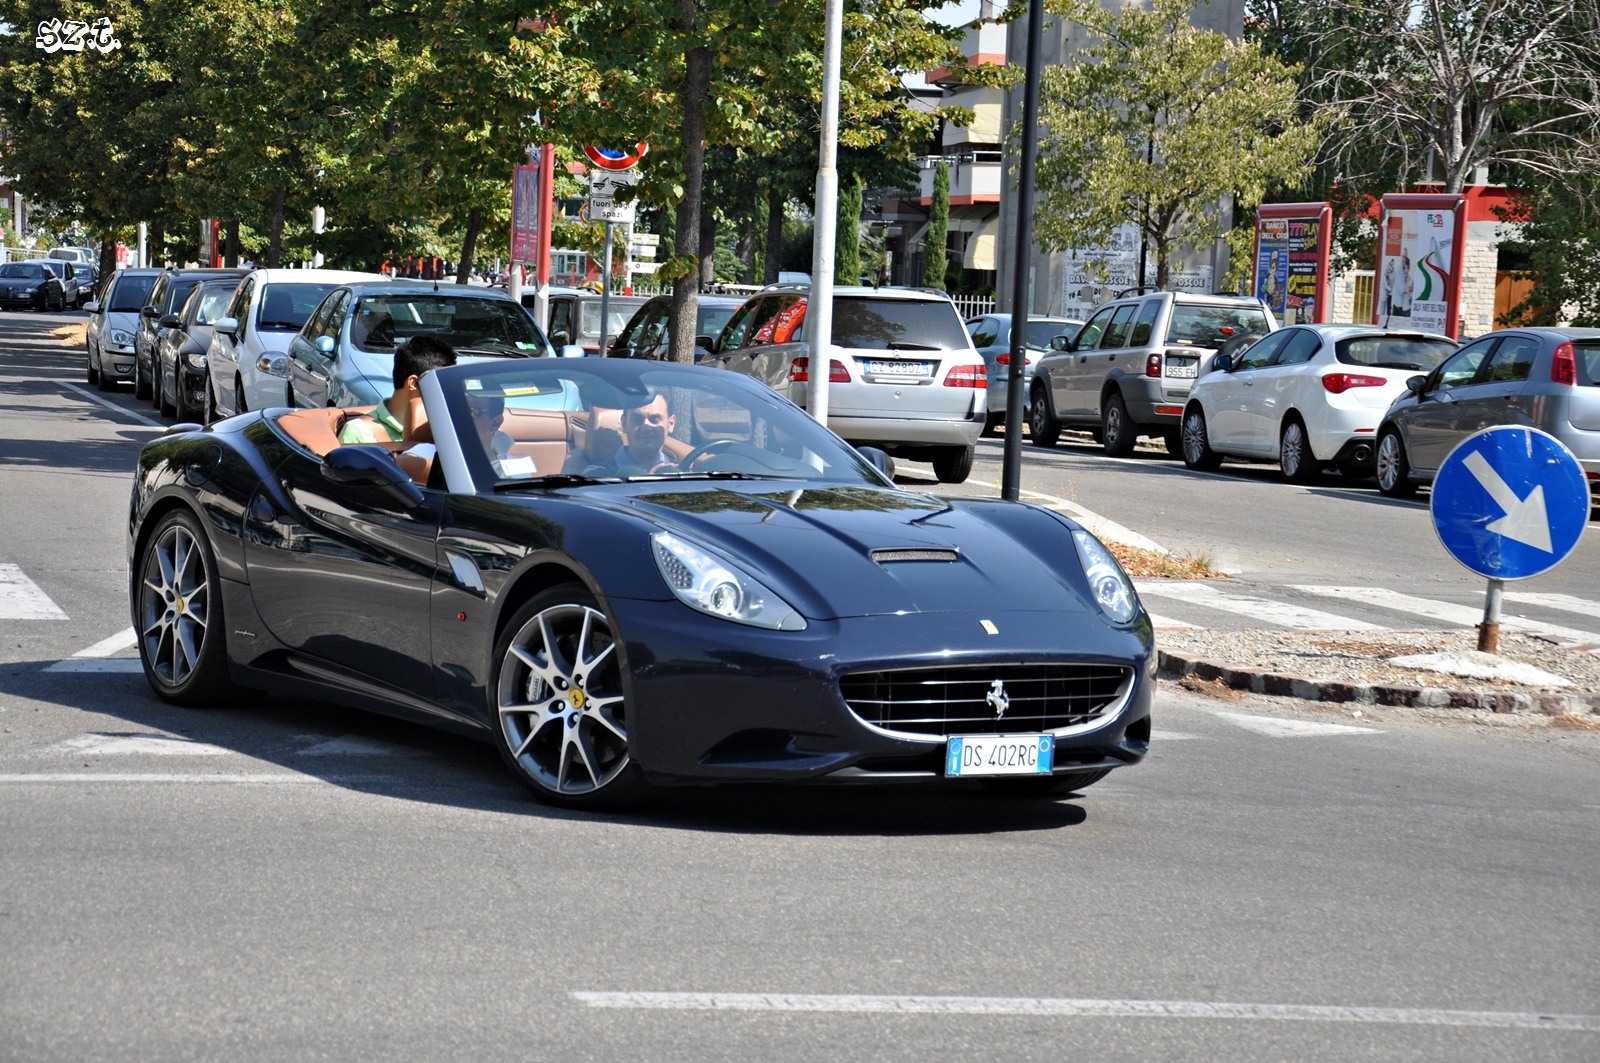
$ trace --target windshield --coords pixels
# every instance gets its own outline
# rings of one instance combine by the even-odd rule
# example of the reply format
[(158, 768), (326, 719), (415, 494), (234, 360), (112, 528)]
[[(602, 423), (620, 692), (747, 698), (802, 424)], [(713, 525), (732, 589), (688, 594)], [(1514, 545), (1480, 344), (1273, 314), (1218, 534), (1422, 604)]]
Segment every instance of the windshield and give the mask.
[(116, 281), (112, 289), (106, 311), (111, 312), (137, 313), (144, 306), (157, 278), (154, 274), (142, 276), (125, 276)]
[(1423, 371), (1432, 370), (1459, 347), (1448, 340), (1398, 336), (1364, 336), (1340, 340), (1335, 344), (1336, 360), (1349, 364)]
[(1267, 333), (1270, 329), (1265, 311), (1258, 307), (1234, 307), (1179, 304), (1173, 307), (1168, 343), (1191, 345), (1204, 348), (1215, 348), (1231, 336), (1247, 333)]
[(738, 307), (738, 304), (723, 306), (708, 306), (701, 302), (698, 307), (696, 335), (716, 337)]
[(183, 307), (189, 297), (200, 284), (200, 280), (186, 281), (179, 280), (172, 283), (167, 290), (167, 310), (177, 310)]
[(1026, 348), (1037, 351), (1050, 351), (1050, 340), (1059, 335), (1075, 333), (1082, 323), (1078, 321), (1033, 321), (1029, 320), (1027, 328)]
[(337, 286), (337, 282), (318, 283), (277, 283), (266, 285), (262, 290), (257, 328), (269, 331), (299, 331), (325, 296)]
[(883, 486), (882, 480), (857, 452), (759, 382), (723, 370), (625, 359), (541, 359), (464, 365), (437, 371), (451, 418), (476, 484), (513, 484), (562, 475), (611, 481), (634, 479), (765, 479)]
[(0, 267), (0, 278), (19, 279), (45, 279), (45, 270), (43, 266), (36, 263), (8, 263)]
[(953, 305), (945, 300), (904, 300), (885, 298), (835, 297), (833, 308), (832, 343), (847, 348), (914, 350), (963, 350), (971, 347), (970, 339)]
[(235, 289), (231, 287), (208, 286), (201, 289), (196, 297), (199, 301), (194, 322), (198, 325), (212, 325), (224, 315)]
[(470, 295), (447, 295), (430, 293), (367, 295), (359, 304), (351, 324), (351, 341), (361, 350), (386, 353), (415, 335), (432, 335), (447, 342), (459, 350), (468, 348), (540, 356), (550, 352), (547, 344), (525, 309), (508, 300), (483, 298)]
[[(646, 300), (636, 297), (628, 298), (612, 297), (608, 307), (609, 323), (606, 331), (608, 336), (613, 338), (619, 334), (635, 312)], [(598, 337), (600, 333), (601, 305), (598, 301), (581, 303), (580, 334), (586, 337)]]
[(66, 263), (58, 260), (49, 260), (39, 263), (56, 276), (62, 278), (66, 277), (68, 268)]

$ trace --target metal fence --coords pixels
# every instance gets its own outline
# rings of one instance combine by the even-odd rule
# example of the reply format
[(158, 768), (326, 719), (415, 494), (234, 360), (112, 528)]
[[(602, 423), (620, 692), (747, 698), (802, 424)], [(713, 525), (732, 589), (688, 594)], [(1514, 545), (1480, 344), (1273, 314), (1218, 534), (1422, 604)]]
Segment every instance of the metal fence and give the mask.
[(1355, 323), (1370, 323), (1373, 319), (1374, 286), (1375, 276), (1373, 271), (1361, 270), (1354, 272), (1354, 294), (1351, 321)]
[(954, 295), (950, 298), (963, 318), (984, 314), (993, 313), (996, 307), (996, 300), (992, 297)]

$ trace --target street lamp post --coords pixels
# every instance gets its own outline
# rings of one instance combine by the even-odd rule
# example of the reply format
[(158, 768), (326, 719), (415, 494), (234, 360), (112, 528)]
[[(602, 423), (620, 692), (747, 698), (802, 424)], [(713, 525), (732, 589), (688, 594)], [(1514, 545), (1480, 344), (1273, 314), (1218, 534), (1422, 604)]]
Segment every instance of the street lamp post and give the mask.
[(835, 258), (838, 185), (837, 163), (842, 29), (842, 0), (826, 0), (821, 136), (815, 198), (812, 279), (807, 308), (808, 359), (807, 410), (820, 424), (827, 425), (834, 265)]
[(1023, 278), (1027, 276), (1032, 242), (1032, 207), (1037, 146), (1037, 128), (1039, 105), (1039, 59), (1044, 0), (1030, 0), (1028, 13), (1023, 121), (1018, 185), (1015, 266), (1012, 276), (1013, 293), (1001, 497), (1008, 500), (1018, 500), (1020, 493), (1020, 467), (1022, 416), (1025, 403), (1027, 339), (1028, 292)]
[[(326, 216), (324, 208), (320, 205), (314, 207), (312, 213), (312, 232), (317, 235), (324, 233)], [(312, 268), (320, 268), (325, 260), (320, 250), (314, 250), (312, 262)]]

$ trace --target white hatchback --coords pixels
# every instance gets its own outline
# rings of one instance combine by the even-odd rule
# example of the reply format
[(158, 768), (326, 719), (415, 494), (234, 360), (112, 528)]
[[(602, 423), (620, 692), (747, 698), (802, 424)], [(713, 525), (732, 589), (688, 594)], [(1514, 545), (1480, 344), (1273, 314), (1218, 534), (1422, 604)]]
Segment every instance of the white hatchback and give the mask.
[(1364, 476), (1373, 473), (1375, 432), (1393, 400), (1405, 392), (1407, 379), (1432, 370), (1458, 348), (1456, 342), (1443, 335), (1386, 331), (1363, 325), (1302, 325), (1274, 332), (1233, 356), (1219, 355), (1213, 369), (1192, 387), (1182, 422), (1182, 457), (1191, 469), (1215, 469), (1226, 456), (1250, 459), (1278, 459), (1285, 480), (1310, 483), (1330, 464), (1349, 475)]

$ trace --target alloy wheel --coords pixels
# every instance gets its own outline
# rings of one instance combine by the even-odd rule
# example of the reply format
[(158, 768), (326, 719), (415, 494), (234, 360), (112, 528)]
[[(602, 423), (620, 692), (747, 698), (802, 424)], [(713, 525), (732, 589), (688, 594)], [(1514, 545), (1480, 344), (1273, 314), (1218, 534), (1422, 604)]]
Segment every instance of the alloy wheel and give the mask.
[(202, 548), (188, 529), (177, 523), (167, 528), (146, 555), (140, 595), (140, 633), (146, 657), (159, 679), (172, 687), (182, 686), (198, 666), (208, 624), (210, 591)]
[(1185, 418), (1183, 424), (1182, 439), (1183, 455), (1190, 464), (1199, 464), (1204, 458), (1208, 443), (1203, 417), (1196, 410), (1191, 410)]
[(1398, 437), (1392, 433), (1384, 436), (1379, 445), (1375, 462), (1375, 474), (1378, 484), (1385, 489), (1392, 489), (1398, 480), (1399, 468)]
[(541, 790), (563, 798), (595, 793), (617, 778), (629, 764), (626, 712), (615, 640), (605, 615), (590, 605), (566, 603), (553, 605), (532, 616), (512, 638), (502, 662), (497, 700), (500, 725), (513, 763)]
[(1291, 421), (1283, 430), (1280, 465), (1286, 478), (1293, 479), (1303, 472), (1305, 441), (1304, 433), (1298, 422)]

